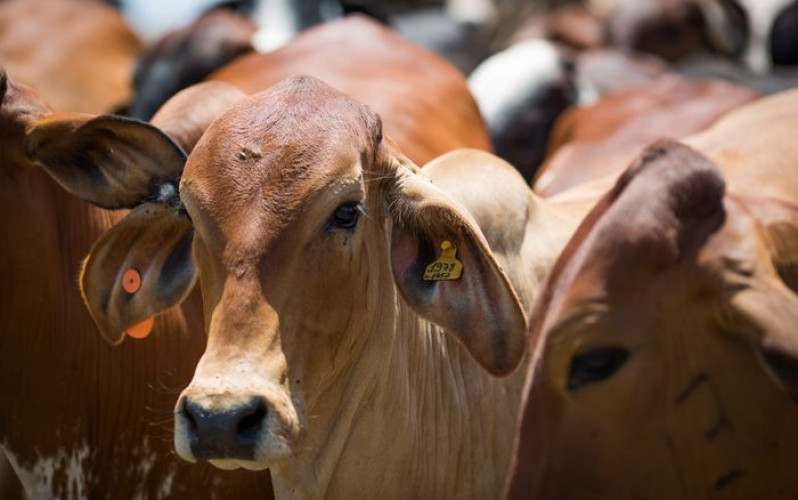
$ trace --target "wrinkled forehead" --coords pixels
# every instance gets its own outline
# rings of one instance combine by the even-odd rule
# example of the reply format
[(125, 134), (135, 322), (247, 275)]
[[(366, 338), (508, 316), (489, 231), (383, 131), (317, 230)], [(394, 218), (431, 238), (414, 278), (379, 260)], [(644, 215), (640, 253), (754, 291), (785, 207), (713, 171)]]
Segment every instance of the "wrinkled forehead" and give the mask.
[(210, 126), (190, 156), (181, 181), (181, 193), (193, 201), (197, 201), (204, 209), (221, 210), (228, 205), (232, 210), (263, 200), (265, 206), (286, 206), (299, 201), (305, 196), (339, 180), (350, 180), (359, 176), (359, 169), (372, 160), (381, 134), (379, 118), (365, 106), (315, 79), (302, 77), (287, 80), (270, 90), (253, 96), (238, 103)]

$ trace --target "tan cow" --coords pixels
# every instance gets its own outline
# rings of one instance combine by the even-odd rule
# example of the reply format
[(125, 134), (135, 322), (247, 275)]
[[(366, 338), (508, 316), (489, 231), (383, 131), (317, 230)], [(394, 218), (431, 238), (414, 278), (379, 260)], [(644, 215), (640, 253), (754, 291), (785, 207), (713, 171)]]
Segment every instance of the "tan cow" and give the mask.
[[(125, 148), (164, 134), (151, 126), (114, 117), (92, 119), (92, 115), (54, 114), (47, 104), (27, 88), (9, 79), (0, 71), (0, 283), (0, 455), (5, 453), (31, 498), (268, 498), (271, 493), (268, 477), (242, 473), (222, 474), (210, 467), (188, 465), (173, 455), (169, 426), (177, 393), (188, 381), (205, 344), (199, 295), (193, 295), (182, 306), (155, 319), (152, 338), (113, 350), (98, 337), (96, 328), (85, 310), (76, 281), (82, 261), (95, 239), (122, 216), (91, 205), (67, 193), (27, 157), (33, 153), (54, 163), (125, 153)], [(188, 90), (164, 106), (155, 121), (189, 151), (209, 121), (242, 93), (216, 82)], [(85, 139), (87, 130), (103, 139), (93, 146)], [(179, 146), (167, 152), (175, 157), (185, 158)], [(139, 161), (136, 168), (151, 169), (152, 161)], [(141, 131), (134, 135), (126, 123), (134, 123)]]
[[(177, 453), (189, 460), (207, 460), (221, 468), (271, 469), (278, 497), (492, 498), (501, 494), (516, 422), (521, 371), (503, 380), (490, 375), (508, 375), (524, 356), (527, 309), (539, 284), (585, 207), (553, 206), (535, 197), (512, 166), (487, 153), (471, 150), (450, 153), (419, 170), (382, 131), (378, 114), (313, 78), (300, 76), (238, 103), (208, 129), (190, 156), (181, 180), (181, 205), (147, 201), (168, 190), (160, 178), (121, 173), (119, 188), (102, 192), (124, 199), (134, 195), (146, 201), (95, 244), (80, 280), (87, 303), (105, 336), (120, 341), (126, 325), (138, 323), (178, 302), (193, 281), (193, 264), (173, 236), (190, 221), (194, 229), (194, 254), (203, 290), (209, 339), (207, 350), (175, 410)], [(128, 268), (142, 271), (141, 289), (130, 293), (118, 280)], [(135, 153), (98, 169), (123, 173), (140, 163)], [(139, 152), (145, 158), (162, 155), (172, 147), (164, 136)], [(98, 175), (91, 164), (67, 170), (85, 179)], [(84, 182), (83, 195), (91, 195), (90, 182)], [(163, 165), (171, 172), (181, 166)]]
[(92, 0), (11, 0), (0, 3), (0, 63), (20, 82), (34, 87), (56, 111), (68, 112), (107, 113), (128, 103), (132, 93), (131, 81), (135, 59), (142, 47), (137, 37), (125, 23), (123, 17), (112, 7)]
[[(752, 103), (728, 115), (711, 129), (687, 141), (699, 150), (672, 141), (650, 146), (587, 217), (559, 259), (541, 293), (533, 317), (533, 359), (528, 374), (521, 427), (509, 489), (509, 498), (789, 498), (798, 488), (795, 464), (798, 459), (798, 378), (798, 361), (796, 260), (798, 256), (798, 174), (794, 138), (798, 132), (798, 92), (794, 91)], [(728, 175), (728, 192), (721, 171)]]

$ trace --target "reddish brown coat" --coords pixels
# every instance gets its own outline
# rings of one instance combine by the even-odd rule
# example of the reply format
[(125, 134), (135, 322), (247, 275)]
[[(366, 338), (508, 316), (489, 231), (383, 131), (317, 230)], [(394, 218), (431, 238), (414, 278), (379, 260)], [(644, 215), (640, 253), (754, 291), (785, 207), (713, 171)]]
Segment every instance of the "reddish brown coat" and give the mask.
[(269, 53), (243, 56), (211, 76), (213, 80), (228, 81), (250, 94), (270, 87), (290, 76), (303, 74), (315, 77), (368, 105), (382, 116), (385, 132), (393, 138), (409, 158), (420, 165), (443, 153), (465, 147), (490, 150), (489, 138), (476, 104), (470, 94), (463, 76), (453, 67), (439, 57), (404, 40), (386, 28), (365, 18), (354, 16), (310, 29), (282, 49)]

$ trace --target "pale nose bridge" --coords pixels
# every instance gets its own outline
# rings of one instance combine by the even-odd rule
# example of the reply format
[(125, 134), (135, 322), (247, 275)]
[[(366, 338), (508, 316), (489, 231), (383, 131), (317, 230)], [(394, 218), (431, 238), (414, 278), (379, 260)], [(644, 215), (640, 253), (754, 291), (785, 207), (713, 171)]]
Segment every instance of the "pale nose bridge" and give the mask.
[(233, 278), (227, 280), (222, 293), (221, 299), (213, 311), (209, 330), (208, 349), (214, 348), (228, 353), (237, 352), (242, 359), (259, 358), (259, 362), (269, 362), (268, 357), (275, 355), (282, 357), (279, 332), (280, 322), (278, 313), (262, 294), (257, 280), (252, 278), (239, 279)]

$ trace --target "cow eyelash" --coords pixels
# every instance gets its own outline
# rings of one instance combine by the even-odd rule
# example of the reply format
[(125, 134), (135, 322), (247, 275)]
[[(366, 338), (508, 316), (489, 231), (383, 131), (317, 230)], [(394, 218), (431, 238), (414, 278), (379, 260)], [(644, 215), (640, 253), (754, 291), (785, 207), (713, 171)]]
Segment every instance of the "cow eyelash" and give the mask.
[(331, 216), (326, 226), (326, 230), (337, 229), (353, 230), (355, 227), (361, 215), (366, 215), (364, 206), (359, 202), (345, 202), (337, 207)]

